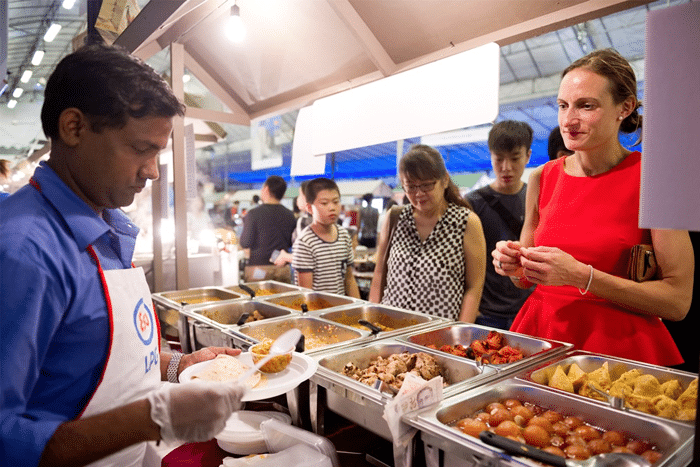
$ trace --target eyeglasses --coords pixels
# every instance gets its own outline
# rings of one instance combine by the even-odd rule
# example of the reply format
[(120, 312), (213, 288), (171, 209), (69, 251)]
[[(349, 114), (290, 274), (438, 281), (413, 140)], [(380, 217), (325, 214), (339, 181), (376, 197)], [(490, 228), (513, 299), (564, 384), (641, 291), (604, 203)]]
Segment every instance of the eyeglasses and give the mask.
[(418, 191), (425, 193), (429, 192), (433, 190), (437, 182), (437, 180), (433, 181), (416, 185), (406, 184), (402, 186), (403, 190), (407, 193), (414, 193)]

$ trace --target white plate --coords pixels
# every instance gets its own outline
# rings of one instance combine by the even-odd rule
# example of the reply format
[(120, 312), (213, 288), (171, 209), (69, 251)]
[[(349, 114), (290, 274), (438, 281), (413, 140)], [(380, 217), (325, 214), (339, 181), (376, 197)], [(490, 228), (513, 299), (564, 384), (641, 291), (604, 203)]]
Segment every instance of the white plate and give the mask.
[[(310, 378), (316, 371), (318, 365), (316, 361), (310, 357), (304, 354), (294, 352), (291, 361), (285, 369), (278, 373), (263, 373), (263, 380), (267, 378), (266, 382), (261, 381), (259, 387), (253, 388), (243, 397), (242, 401), (254, 401), (261, 400), (277, 396), (285, 393), (295, 388), (302, 382)], [(193, 377), (205, 369), (212, 361), (207, 361), (191, 365), (181, 372), (179, 379), (181, 383), (191, 381)], [(250, 352), (246, 352), (234, 357), (240, 360), (243, 364), (249, 367), (253, 366), (252, 356)]]

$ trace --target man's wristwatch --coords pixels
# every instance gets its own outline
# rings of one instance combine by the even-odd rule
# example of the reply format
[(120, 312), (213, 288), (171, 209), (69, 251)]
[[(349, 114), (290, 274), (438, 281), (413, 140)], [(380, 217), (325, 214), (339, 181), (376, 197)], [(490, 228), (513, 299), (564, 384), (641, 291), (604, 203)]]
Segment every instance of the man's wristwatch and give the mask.
[(167, 377), (169, 382), (174, 383), (178, 383), (178, 369), (181, 358), (182, 360), (183, 354), (175, 351), (172, 352), (170, 361), (167, 368)]

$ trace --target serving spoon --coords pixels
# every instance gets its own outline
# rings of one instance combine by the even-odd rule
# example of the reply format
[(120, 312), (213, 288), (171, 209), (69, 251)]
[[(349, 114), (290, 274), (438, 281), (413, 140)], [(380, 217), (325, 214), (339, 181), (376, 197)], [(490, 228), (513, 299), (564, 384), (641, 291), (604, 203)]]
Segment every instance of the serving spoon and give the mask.
[(615, 409), (621, 410), (625, 410), (625, 399), (615, 396), (613, 396), (597, 388), (591, 383), (589, 381), (588, 387), (603, 397), (606, 398), (610, 406)]
[(511, 454), (521, 455), (530, 458), (558, 467), (650, 467), (651, 463), (642, 457), (635, 454), (625, 453), (605, 453), (596, 455), (584, 460), (578, 460), (566, 459), (557, 455), (544, 451), (532, 446), (501, 436), (489, 431), (481, 431), (479, 438), (485, 443), (500, 448)]
[(302, 334), (299, 329), (294, 328), (289, 330), (278, 336), (272, 344), (268, 353), (264, 358), (259, 361), (251, 368), (244, 373), (238, 378), (237, 382), (246, 381), (257, 371), (270, 360), (274, 357), (280, 355), (293, 351), (298, 341)]

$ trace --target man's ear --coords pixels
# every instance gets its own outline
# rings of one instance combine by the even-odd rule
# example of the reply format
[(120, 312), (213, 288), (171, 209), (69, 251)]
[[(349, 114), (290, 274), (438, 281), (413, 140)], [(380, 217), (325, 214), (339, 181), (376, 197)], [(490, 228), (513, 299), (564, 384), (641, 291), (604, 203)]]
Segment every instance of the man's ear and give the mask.
[(60, 140), (69, 147), (74, 147), (79, 144), (82, 134), (87, 128), (89, 124), (85, 115), (78, 108), (68, 108), (63, 110), (59, 116), (58, 123), (58, 131)]
[(532, 153), (532, 149), (529, 149), (527, 153), (527, 159), (529, 162)]

